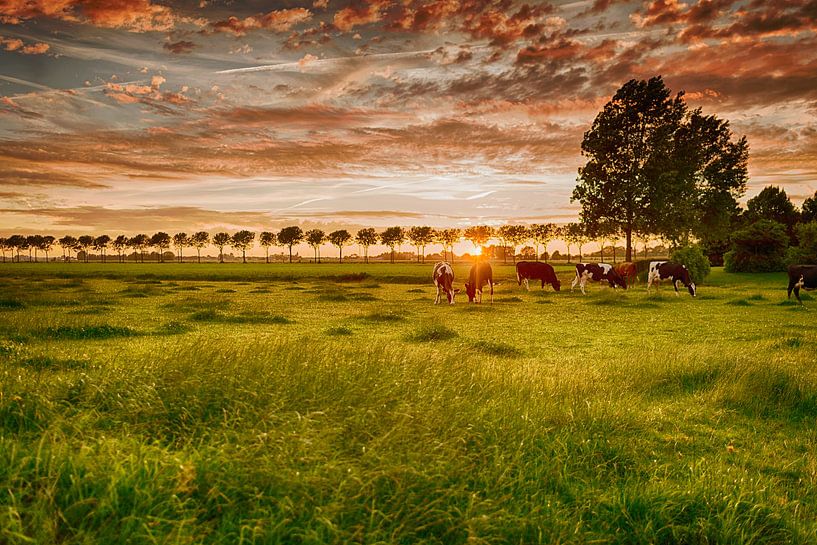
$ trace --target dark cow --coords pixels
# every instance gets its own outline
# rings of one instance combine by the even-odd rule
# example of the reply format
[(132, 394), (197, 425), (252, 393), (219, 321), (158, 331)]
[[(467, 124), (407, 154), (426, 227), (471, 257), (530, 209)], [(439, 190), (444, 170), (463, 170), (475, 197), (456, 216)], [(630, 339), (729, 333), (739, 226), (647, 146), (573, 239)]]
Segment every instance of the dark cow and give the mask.
[(585, 285), (588, 279), (599, 282), (606, 280), (611, 288), (615, 289), (617, 285), (627, 290), (627, 286), (626, 282), (615, 270), (610, 264), (604, 263), (580, 263), (576, 265), (576, 276), (573, 281), (571, 287), (571, 292), (578, 283), (583, 294), (585, 294)]
[(638, 273), (636, 264), (633, 262), (624, 262), (618, 264), (614, 266), (615, 271), (628, 283), (632, 283), (637, 280)]
[(789, 279), (788, 288), (788, 297), (790, 298), (793, 291), (798, 301), (802, 306), (802, 301), (799, 295), (800, 289), (810, 290), (817, 288), (817, 265), (793, 265), (788, 268), (788, 275)]
[(582, 294), (586, 295), (584, 291), (584, 287), (588, 280), (599, 282), (607, 281), (611, 288), (615, 289), (616, 286), (620, 286), (626, 290), (627, 288), (627, 281), (623, 279), (609, 263), (578, 263), (576, 266), (576, 277), (570, 287), (571, 292), (577, 283), (582, 290)]
[(436, 299), (434, 304), (440, 304), (442, 293), (445, 293), (449, 303), (453, 305), (455, 296), (460, 290), (453, 288), (454, 274), (453, 269), (448, 262), (439, 262), (435, 264), (433, 271), (433, 282), (437, 289)]
[(473, 265), (469, 272), (469, 280), (465, 284), (466, 293), (470, 302), (475, 302), (482, 303), (483, 286), (488, 285), (490, 289), (491, 304), (493, 301), (494, 285), (493, 278), (492, 269), (489, 263), (485, 262), (481, 262)]
[(561, 284), (552, 266), (546, 263), (522, 261), (517, 263), (516, 270), (518, 283), (520, 286), (524, 282), (526, 288), (529, 292), (529, 279), (541, 280), (541, 287), (544, 288), (545, 284), (551, 284), (555, 291), (560, 291)]
[(676, 296), (679, 296), (678, 283), (681, 282), (687, 288), (692, 297), (696, 297), (696, 285), (691, 279), (688, 269), (680, 263), (668, 261), (654, 261), (650, 263), (647, 285), (648, 293), (653, 283), (659, 283), (664, 280), (670, 279), (674, 287)]

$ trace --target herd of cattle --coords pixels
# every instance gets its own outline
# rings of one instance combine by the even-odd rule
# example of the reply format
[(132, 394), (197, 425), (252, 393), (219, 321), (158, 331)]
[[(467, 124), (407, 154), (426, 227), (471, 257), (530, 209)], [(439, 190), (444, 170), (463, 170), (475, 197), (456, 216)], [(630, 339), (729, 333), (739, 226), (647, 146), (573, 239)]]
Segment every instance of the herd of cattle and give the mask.
[[(614, 266), (604, 263), (580, 263), (575, 265), (575, 276), (571, 285), (571, 291), (578, 285), (584, 295), (587, 281), (606, 282), (612, 288), (620, 287), (626, 290), (629, 282), (635, 281), (640, 273), (647, 272), (647, 292), (654, 285), (666, 280), (670, 280), (678, 297), (680, 283), (686, 288), (692, 297), (696, 297), (697, 290), (688, 270), (683, 264), (670, 261), (652, 261), (650, 262), (626, 262)], [(529, 290), (529, 281), (539, 280), (543, 289), (547, 283), (551, 285), (555, 291), (560, 291), (561, 283), (552, 266), (546, 263), (522, 261), (516, 264), (516, 273), (518, 284)], [(490, 295), (490, 301), (493, 302), (494, 285), (492, 266), (486, 262), (478, 262), (471, 267), (468, 279), (464, 285), (469, 302), (482, 303), (483, 290), (487, 285)], [(437, 290), (435, 304), (439, 304), (444, 293), (450, 305), (454, 304), (455, 294), (461, 292), (459, 288), (454, 289), (454, 274), (452, 266), (447, 262), (437, 262), (434, 267), (432, 277)], [(799, 293), (801, 288), (807, 290), (817, 288), (817, 265), (794, 265), (789, 268), (788, 297), (793, 291), (798, 301), (802, 304)]]

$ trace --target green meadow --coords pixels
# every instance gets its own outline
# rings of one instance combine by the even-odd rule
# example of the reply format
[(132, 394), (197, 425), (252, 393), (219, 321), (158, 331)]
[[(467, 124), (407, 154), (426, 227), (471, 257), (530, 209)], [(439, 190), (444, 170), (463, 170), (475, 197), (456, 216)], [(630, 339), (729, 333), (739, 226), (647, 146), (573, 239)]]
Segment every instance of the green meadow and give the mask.
[[(587, 296), (570, 292), (571, 268), (558, 266), (563, 291), (519, 288), (511, 266), (494, 266), (499, 282), (492, 304), (470, 305), (461, 293), (455, 305), (433, 305), (432, 265), (168, 264), (5, 264), (0, 275), (0, 543), (311, 543), (517, 543), (814, 543), (817, 539), (817, 302), (805, 295), (803, 308), (787, 299), (785, 274), (735, 275), (715, 268), (694, 299), (665, 285), (648, 295), (642, 282), (626, 292), (591, 284)], [(457, 265), (460, 288), (468, 266)]]

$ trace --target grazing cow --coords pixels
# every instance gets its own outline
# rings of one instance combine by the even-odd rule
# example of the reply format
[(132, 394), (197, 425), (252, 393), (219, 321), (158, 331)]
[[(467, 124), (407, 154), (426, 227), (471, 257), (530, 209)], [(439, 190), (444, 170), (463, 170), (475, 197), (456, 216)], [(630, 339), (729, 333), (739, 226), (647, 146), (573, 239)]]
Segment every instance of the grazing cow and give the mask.
[(788, 297), (790, 298), (793, 291), (798, 301), (802, 306), (802, 301), (799, 295), (800, 289), (810, 290), (817, 288), (817, 265), (793, 265), (788, 268), (788, 275), (789, 279), (788, 288)]
[(580, 263), (576, 265), (576, 275), (571, 286), (571, 292), (578, 283), (583, 294), (585, 294), (585, 286), (588, 279), (599, 282), (606, 280), (611, 288), (615, 289), (617, 285), (627, 290), (627, 286), (626, 282), (615, 270), (610, 264), (604, 263)]
[(615, 271), (627, 282), (631, 283), (637, 280), (638, 273), (636, 264), (633, 262), (624, 262), (618, 264), (614, 266)]
[(465, 284), (466, 293), (470, 302), (482, 303), (483, 286), (488, 285), (490, 289), (491, 304), (493, 301), (493, 296), (495, 283), (493, 281), (492, 269), (489, 263), (485, 262), (481, 262), (473, 265), (469, 272), (469, 280)]
[(647, 291), (649, 292), (653, 283), (659, 283), (664, 280), (670, 279), (674, 287), (676, 296), (679, 296), (678, 283), (682, 283), (688, 290), (692, 297), (696, 297), (696, 285), (691, 279), (688, 269), (683, 265), (679, 263), (668, 261), (654, 261), (650, 263), (648, 276)]
[(516, 270), (518, 283), (520, 286), (524, 282), (526, 288), (529, 292), (529, 279), (541, 280), (541, 287), (544, 288), (545, 284), (551, 284), (555, 291), (560, 291), (561, 284), (552, 266), (546, 263), (522, 261), (517, 263)]
[(452, 267), (448, 262), (439, 262), (435, 264), (433, 271), (433, 282), (437, 289), (436, 299), (434, 304), (439, 304), (441, 301), (441, 294), (445, 293), (449, 303), (453, 305), (455, 296), (460, 290), (453, 288), (454, 274)]

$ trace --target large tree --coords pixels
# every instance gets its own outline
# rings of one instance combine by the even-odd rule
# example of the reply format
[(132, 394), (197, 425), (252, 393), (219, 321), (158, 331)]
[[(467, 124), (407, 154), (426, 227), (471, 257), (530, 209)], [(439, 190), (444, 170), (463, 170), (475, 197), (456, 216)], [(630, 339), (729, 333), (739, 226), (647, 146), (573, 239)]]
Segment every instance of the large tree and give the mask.
[(67, 235), (60, 238), (57, 242), (62, 247), (63, 251), (63, 257), (65, 262), (70, 261), (70, 256), (71, 252), (77, 248), (78, 242), (76, 238), (70, 235)]
[(803, 203), (801, 209), (801, 222), (806, 223), (817, 221), (817, 191), (813, 196), (806, 199)]
[(242, 263), (246, 263), (246, 252), (252, 245), (255, 238), (255, 233), (247, 230), (241, 230), (232, 235), (230, 244), (237, 250), (242, 251)]
[(292, 263), (292, 248), (303, 240), (304, 234), (301, 228), (297, 226), (290, 226), (282, 229), (277, 236), (279, 243), (283, 246), (288, 247), (289, 253), (289, 262)]
[(632, 261), (632, 235), (638, 231), (657, 231), (676, 241), (704, 232), (706, 227), (700, 220), (724, 221), (719, 213), (726, 201), (733, 202), (745, 192), (748, 146), (744, 137), (733, 143), (728, 124), (712, 116), (703, 116), (699, 110), (689, 111), (683, 99), (683, 91), (673, 97), (660, 76), (645, 81), (632, 80), (623, 85), (597, 116), (582, 142), (582, 153), (588, 161), (579, 171), (578, 182), (571, 199), (581, 203), (581, 220), (590, 227), (598, 223), (610, 224), (622, 232), (626, 241), (626, 260)]
[(436, 231), (436, 241), (443, 246), (444, 259), (447, 259), (447, 251), (449, 251), (451, 255), (451, 261), (454, 262), (454, 254), (453, 245), (459, 242), (462, 238), (462, 234), (460, 230), (455, 228), (450, 228)]
[(78, 238), (78, 247), (83, 251), (84, 257), (84, 262), (89, 263), (89, 250), (93, 245), (95, 241), (94, 237), (90, 235), (83, 235)]
[(396, 227), (391, 227), (384, 230), (380, 235), (380, 240), (382, 244), (390, 248), (391, 254), (391, 263), (394, 263), (395, 253), (395, 248), (403, 243), (406, 237), (404, 229), (398, 226)]
[(555, 225), (552, 223), (548, 223), (544, 224), (532, 224), (528, 229), (528, 233), (529, 239), (533, 241), (536, 249), (536, 261), (538, 261), (540, 256), (539, 249), (539, 245), (543, 246), (543, 253), (547, 253), (547, 245), (556, 235), (557, 230)]
[(144, 262), (144, 254), (145, 250), (150, 244), (150, 238), (145, 234), (137, 234), (129, 240), (129, 245), (133, 248), (138, 252), (138, 256), (143, 264)]
[(94, 239), (93, 245), (94, 249), (98, 251), (101, 257), (102, 262), (105, 263), (106, 261), (106, 255), (108, 246), (111, 241), (111, 237), (107, 235), (100, 235)]
[(422, 261), (424, 264), (425, 251), (425, 247), (433, 242), (435, 237), (435, 232), (431, 227), (425, 226), (414, 226), (408, 229), (407, 235), (410, 242), (417, 250), (417, 261), (420, 262), (422, 256)]
[(342, 263), (342, 251), (343, 247), (348, 245), (352, 242), (353, 238), (351, 234), (344, 229), (334, 231), (327, 236), (328, 241), (339, 249), (339, 263)]
[(364, 262), (368, 264), (368, 254), (370, 246), (377, 244), (378, 240), (378, 234), (374, 228), (364, 228), (357, 231), (355, 241), (360, 245), (363, 250), (364, 258)]
[(124, 258), (123, 255), (125, 250), (128, 246), (129, 242), (128, 238), (124, 235), (118, 235), (111, 243), (112, 248), (117, 252), (118, 256), (118, 262), (124, 262)]
[(797, 240), (794, 227), (800, 218), (800, 215), (784, 190), (774, 186), (767, 186), (756, 196), (747, 201), (746, 217), (751, 224), (762, 219), (774, 221), (785, 226), (791, 244)]
[(184, 232), (180, 232), (173, 236), (173, 244), (177, 250), (177, 256), (179, 263), (183, 263), (183, 252), (184, 248), (190, 245), (190, 239), (188, 235)]
[(259, 234), (259, 243), (265, 250), (265, 262), (269, 264), (269, 250), (270, 246), (275, 246), (277, 243), (277, 238), (275, 233), (268, 231), (264, 231)]
[(162, 232), (157, 232), (152, 236), (150, 240), (150, 244), (156, 248), (158, 252), (158, 262), (164, 262), (164, 251), (170, 247), (171, 243), (171, 237), (168, 233)]
[(318, 228), (309, 230), (305, 234), (305, 241), (313, 248), (314, 254), (314, 263), (320, 263), (320, 247), (326, 242), (327, 238), (324, 231)]
[(201, 249), (207, 245), (210, 240), (210, 234), (204, 231), (200, 231), (193, 234), (190, 238), (190, 245), (196, 248), (197, 254), (197, 260), (200, 264), (201, 260)]
[(219, 232), (214, 235), (212, 239), (213, 244), (219, 251), (219, 263), (224, 263), (224, 247), (228, 245), (231, 241), (231, 237), (228, 233), (224, 232)]
[(471, 242), (480, 254), (481, 252), (481, 248), (495, 235), (493, 227), (481, 225), (465, 228), (463, 232), (463, 237)]

